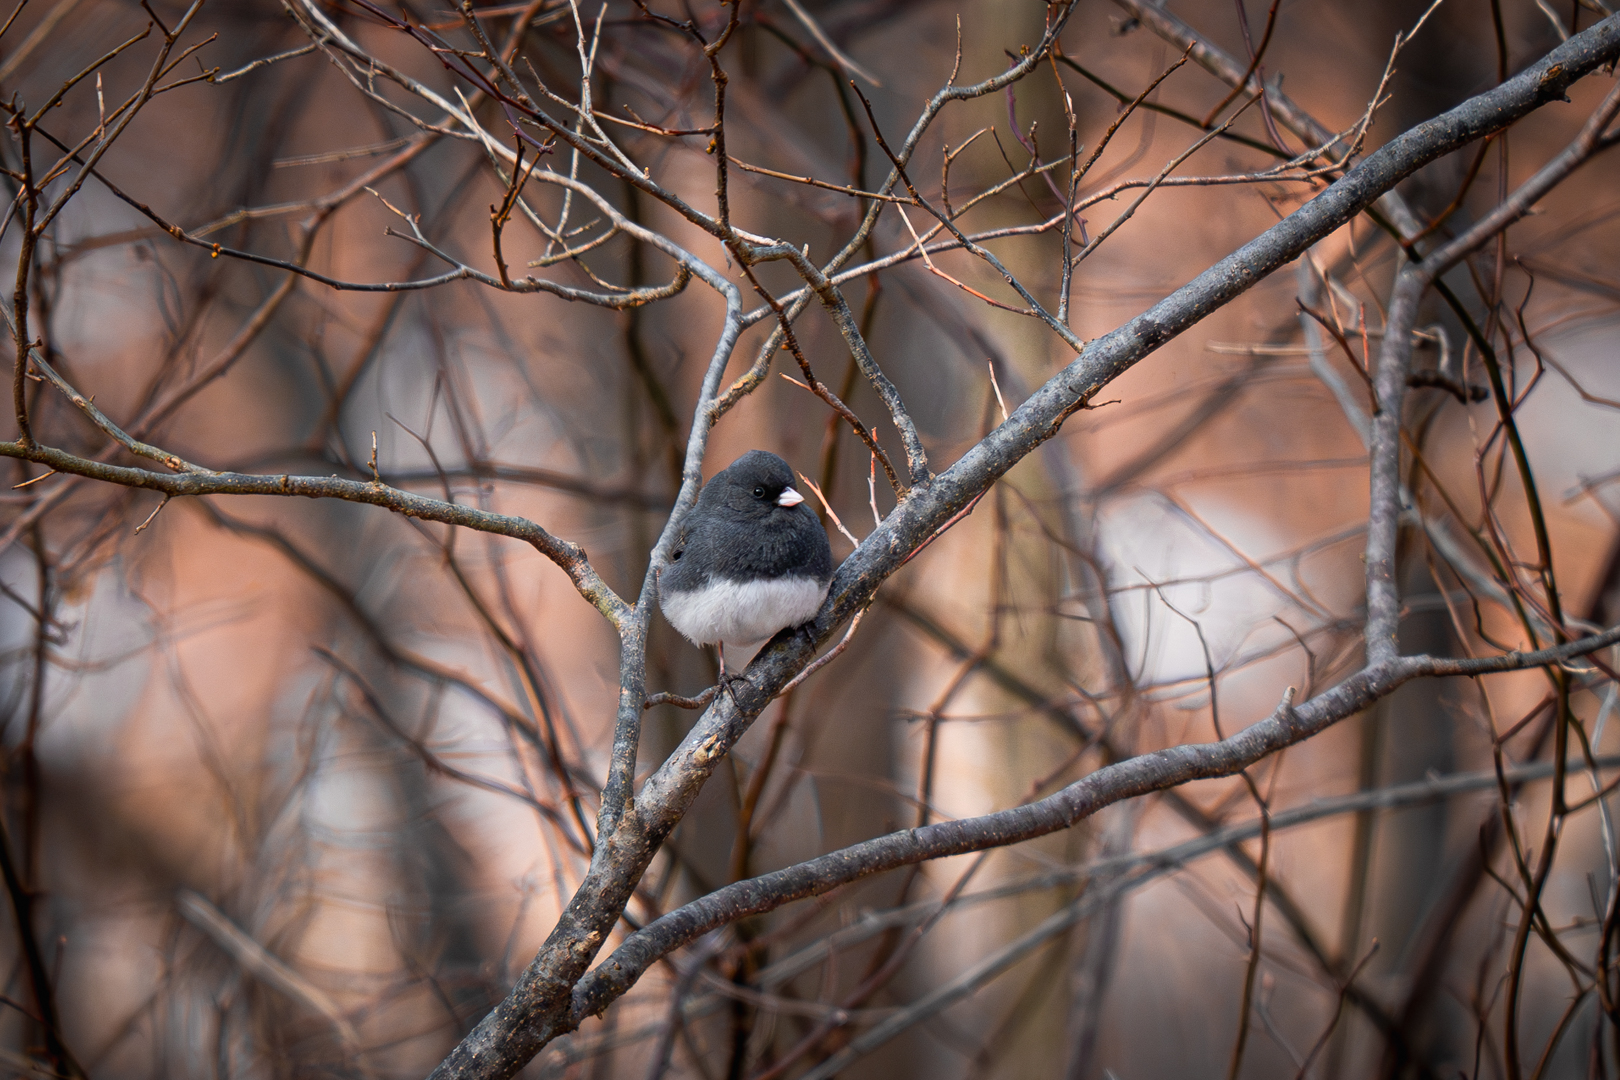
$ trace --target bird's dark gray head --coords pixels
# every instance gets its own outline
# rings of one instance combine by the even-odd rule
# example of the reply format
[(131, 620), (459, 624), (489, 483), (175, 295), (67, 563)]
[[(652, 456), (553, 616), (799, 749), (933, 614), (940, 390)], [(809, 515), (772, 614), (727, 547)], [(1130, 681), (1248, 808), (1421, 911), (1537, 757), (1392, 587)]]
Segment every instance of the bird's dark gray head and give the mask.
[(794, 476), (787, 462), (779, 456), (768, 451), (752, 450), (741, 456), (726, 469), (714, 476), (700, 493), (699, 506), (717, 508), (722, 506), (736, 515), (753, 518), (766, 517), (780, 510), (791, 511), (803, 503), (803, 496), (793, 488)]

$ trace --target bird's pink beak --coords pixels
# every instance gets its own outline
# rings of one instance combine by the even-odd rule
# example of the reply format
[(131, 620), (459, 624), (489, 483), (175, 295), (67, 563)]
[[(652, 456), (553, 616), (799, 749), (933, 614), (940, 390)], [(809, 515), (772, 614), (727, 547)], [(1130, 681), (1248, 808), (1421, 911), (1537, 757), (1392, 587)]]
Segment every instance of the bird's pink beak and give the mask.
[(792, 507), (800, 504), (804, 502), (804, 497), (793, 488), (789, 487), (783, 490), (776, 500), (777, 505), (784, 507)]

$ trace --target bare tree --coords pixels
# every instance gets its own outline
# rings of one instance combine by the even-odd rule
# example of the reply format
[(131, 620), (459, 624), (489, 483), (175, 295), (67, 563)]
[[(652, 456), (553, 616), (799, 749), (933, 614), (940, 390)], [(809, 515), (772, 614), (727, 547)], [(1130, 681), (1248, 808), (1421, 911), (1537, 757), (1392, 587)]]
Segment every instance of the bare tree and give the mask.
[[(22, 0), (0, 30), (10, 200), (0, 246), (15, 263), (12, 461), (0, 580), (9, 607), (3, 876), (15, 917), (6, 1067), (27, 1075), (513, 1075), (519, 1072), (824, 1078), (850, 1071), (987, 1074), (1603, 1075), (1620, 1068), (1620, 846), (1611, 823), (1620, 576), (1609, 375), (1620, 294), (1609, 150), (1620, 138), (1620, 21), (1602, 3), (1371, 7), (1353, 28), (1323, 6), (1201, 9), (1191, 23), (1146, 0), (963, 12), (889, 2), (680, 5), (321, 3), (220, 6)], [(653, 616), (674, 531), (728, 451), (769, 443), (801, 467), (843, 558), (818, 617), (778, 636), (725, 686)], [(1178, 348), (1211, 324), (1239, 339)]]

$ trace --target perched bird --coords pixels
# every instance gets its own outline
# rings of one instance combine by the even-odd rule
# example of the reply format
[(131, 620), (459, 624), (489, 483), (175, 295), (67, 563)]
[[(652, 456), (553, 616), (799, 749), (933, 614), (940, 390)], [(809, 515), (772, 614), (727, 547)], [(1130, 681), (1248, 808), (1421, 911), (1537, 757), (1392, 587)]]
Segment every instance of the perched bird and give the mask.
[(786, 461), (774, 453), (753, 449), (709, 480), (681, 525), (659, 583), (662, 610), (670, 623), (696, 645), (719, 644), (722, 673), (726, 673), (724, 647), (753, 648), (785, 628), (799, 626), (813, 617), (826, 597), (833, 569), (829, 540), (815, 514), (792, 486), (793, 475)]

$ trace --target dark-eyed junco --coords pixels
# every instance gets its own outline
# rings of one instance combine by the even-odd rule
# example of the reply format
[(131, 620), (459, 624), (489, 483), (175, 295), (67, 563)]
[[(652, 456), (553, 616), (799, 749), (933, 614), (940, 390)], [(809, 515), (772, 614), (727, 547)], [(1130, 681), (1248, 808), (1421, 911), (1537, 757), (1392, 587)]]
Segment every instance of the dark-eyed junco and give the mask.
[(725, 670), (724, 646), (753, 648), (785, 628), (799, 626), (813, 617), (826, 596), (833, 568), (829, 540), (815, 514), (792, 486), (793, 475), (786, 461), (774, 453), (753, 449), (708, 481), (680, 528), (659, 581), (661, 607), (668, 621), (695, 645), (720, 644), (722, 674)]

